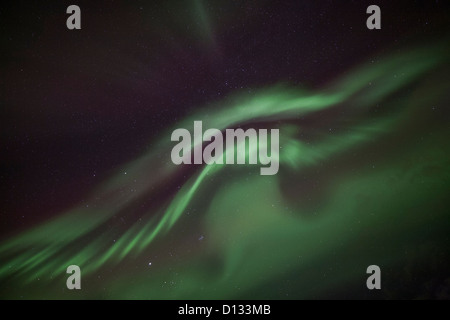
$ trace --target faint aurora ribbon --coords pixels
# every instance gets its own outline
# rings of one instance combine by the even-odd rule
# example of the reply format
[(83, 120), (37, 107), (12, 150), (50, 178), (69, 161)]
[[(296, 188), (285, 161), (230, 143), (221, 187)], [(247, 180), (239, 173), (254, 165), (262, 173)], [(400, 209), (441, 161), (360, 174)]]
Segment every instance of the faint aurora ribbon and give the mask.
[[(202, 109), (180, 122), (176, 127), (191, 128), (194, 120), (202, 120), (204, 128), (224, 129), (263, 123), (280, 129), (280, 170), (285, 171), (274, 177), (261, 177), (253, 175), (251, 166), (236, 166), (216, 165), (196, 166), (194, 172), (188, 173), (180, 188), (172, 192), (173, 196), (163, 201), (158, 201), (157, 190), (168, 185), (168, 181), (180, 178), (185, 167), (173, 165), (170, 160), (170, 151), (173, 145), (169, 138), (174, 127), (161, 134), (153, 149), (123, 167), (113, 176), (93, 191), (88, 208), (83, 204), (59, 215), (53, 219), (4, 241), (0, 246), (0, 279), (14, 285), (25, 286), (34, 283), (38, 278), (51, 283), (53, 278), (63, 275), (68, 265), (75, 264), (82, 267), (83, 276), (89, 276), (104, 268), (139, 259), (148, 254), (157, 239), (159, 245), (181, 219), (189, 219), (182, 215), (206, 194), (211, 200), (207, 202), (201, 220), (208, 233), (208, 248), (206, 253), (197, 253), (202, 257), (211, 255), (208, 250), (222, 252), (223, 262), (219, 274), (204, 280), (195, 258), (187, 268), (177, 267), (184, 272), (183, 284), (178, 284), (176, 290), (146, 291), (169, 276), (169, 271), (160, 270), (156, 278), (149, 280), (141, 273), (134, 276), (142, 280), (142, 284), (127, 285), (130, 274), (110, 284), (117, 290), (113, 297), (126, 297), (127, 293), (143, 298), (157, 298), (210, 297), (216, 289), (215, 297), (235, 297), (232, 287), (238, 284), (248, 290), (293, 268), (301, 266), (332, 252), (332, 241), (351, 242), (352, 235), (345, 232), (345, 226), (355, 219), (338, 199), (351, 197), (354, 189), (364, 189), (364, 185), (372, 184), (377, 191), (383, 189), (380, 178), (391, 175), (395, 167), (383, 169), (377, 177), (370, 174), (360, 179), (348, 179), (327, 198), (320, 222), (313, 223), (300, 215), (286, 213), (309, 211), (286, 199), (281, 188), (283, 180), (300, 179), (308, 170), (380, 139), (393, 132), (410, 118), (413, 109), (422, 103), (441, 99), (444, 89), (432, 91), (420, 101), (410, 101), (405, 98), (404, 90), (422, 81), (424, 77), (445, 64), (447, 60), (445, 46), (438, 45), (433, 47), (415, 48), (386, 58), (378, 63), (360, 67), (317, 92), (280, 85), (262, 89), (251, 94), (235, 96)], [(330, 113), (337, 112), (336, 120), (338, 131), (332, 135), (319, 127), (312, 135), (312, 142), (302, 140), (300, 133), (307, 130), (301, 126), (304, 120), (323, 112)], [(389, 111), (375, 117), (368, 115), (378, 105)], [(123, 216), (135, 221), (124, 229), (117, 219)], [(262, 269), (261, 265), (282, 264), (290, 267)], [(143, 210), (138, 207), (146, 198), (154, 203)], [(215, 186), (214, 178), (221, 179), (228, 188)], [(309, 243), (328, 243), (315, 249)], [(232, 203), (242, 203), (238, 214)], [(437, 166), (443, 165), (438, 160), (446, 156), (433, 158)], [(414, 190), (402, 185), (405, 191), (414, 194)], [(285, 248), (283, 254), (276, 253), (279, 247)], [(238, 182), (249, 174), (251, 179)], [(305, 243), (298, 248), (292, 243)], [(375, 225), (380, 221), (368, 219)], [(245, 194), (249, 194), (247, 199), (240, 198)]]

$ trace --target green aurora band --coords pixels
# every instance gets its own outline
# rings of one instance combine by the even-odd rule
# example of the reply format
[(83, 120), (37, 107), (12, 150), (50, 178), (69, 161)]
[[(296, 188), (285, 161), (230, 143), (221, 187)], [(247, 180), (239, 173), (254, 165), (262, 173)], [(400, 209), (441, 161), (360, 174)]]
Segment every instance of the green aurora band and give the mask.
[[(365, 286), (365, 271), (368, 265), (377, 264), (384, 268), (404, 264), (405, 260), (424, 261), (435, 251), (446, 250), (441, 239), (448, 239), (449, 221), (448, 203), (449, 177), (448, 123), (431, 113), (431, 106), (443, 104), (450, 83), (443, 73), (448, 62), (444, 45), (424, 48), (413, 48), (359, 68), (316, 92), (280, 85), (234, 96), (198, 111), (162, 134), (149, 151), (125, 166), (95, 190), (88, 201), (38, 226), (3, 241), (0, 246), (0, 296), (4, 298), (136, 298), (140, 299), (307, 298), (319, 296), (355, 283)], [(170, 134), (174, 128), (192, 128), (193, 120), (203, 120), (203, 128), (232, 128), (256, 125), (280, 129), (280, 172), (274, 176), (259, 176), (259, 166), (241, 165), (174, 166), (170, 159), (171, 147)], [(74, 294), (65, 288), (66, 268), (72, 264), (80, 265), (82, 272), (82, 290)], [(289, 283), (291, 296), (285, 296), (269, 288), (280, 282)], [(166, 190), (174, 179), (182, 180), (179, 188), (172, 188), (169, 196), (160, 198), (159, 190)], [(198, 241), (198, 235), (204, 235), (204, 240)]]

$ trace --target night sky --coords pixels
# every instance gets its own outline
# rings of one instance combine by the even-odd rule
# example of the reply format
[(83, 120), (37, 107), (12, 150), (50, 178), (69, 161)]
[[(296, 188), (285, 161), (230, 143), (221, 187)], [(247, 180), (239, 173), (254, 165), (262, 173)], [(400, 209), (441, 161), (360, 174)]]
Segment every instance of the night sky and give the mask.
[[(2, 3), (0, 10), (0, 160), (0, 299), (315, 299), (450, 299), (450, 202), (448, 195), (450, 184), (450, 81), (450, 2), (444, 1), (355, 1), (186, 1), (63, 1)], [(280, 130), (280, 170), (276, 176), (260, 176), (259, 165), (174, 165), (170, 159), (171, 133), (176, 127), (192, 130), (194, 120), (203, 120), (205, 128), (275, 128)], [(72, 264), (81, 266), (82, 290), (66, 289), (66, 267)], [(379, 264), (382, 274), (382, 290), (366, 289), (366, 267)], [(66, 8), (73, 3), (81, 7), (81, 30), (66, 29)], [(381, 7), (382, 30), (368, 30), (366, 8), (373, 3)]]

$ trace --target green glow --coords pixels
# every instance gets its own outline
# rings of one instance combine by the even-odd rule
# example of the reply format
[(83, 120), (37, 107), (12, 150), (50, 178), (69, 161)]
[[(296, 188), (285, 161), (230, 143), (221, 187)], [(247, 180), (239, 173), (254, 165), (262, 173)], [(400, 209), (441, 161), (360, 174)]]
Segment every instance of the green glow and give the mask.
[[(450, 180), (448, 147), (448, 127), (436, 128), (437, 135), (425, 137), (423, 143), (408, 145), (400, 152), (389, 151), (377, 167), (368, 160), (353, 172), (336, 160), (354, 153), (361, 155), (370, 147), (375, 155), (383, 154), (383, 139), (392, 139), (419, 109), (441, 100), (447, 86), (423, 92), (432, 92), (418, 104), (403, 94), (401, 99), (389, 99), (410, 85), (421, 85), (421, 79), (443, 64), (446, 57), (441, 47), (422, 49), (414, 49), (388, 58), (373, 65), (364, 66), (315, 93), (279, 85), (245, 95), (238, 95), (202, 110), (178, 123), (176, 127), (190, 128), (194, 120), (203, 120), (204, 128), (224, 129), (261, 121), (271, 122), (297, 119), (344, 106), (348, 115), (365, 113), (379, 103), (393, 110), (377, 117), (365, 116), (341, 125), (344, 129), (333, 134), (321, 129), (312, 142), (300, 139), (298, 134), (305, 128), (291, 124), (280, 125), (280, 173), (273, 177), (254, 175), (252, 166), (201, 165), (168, 202), (146, 212), (127, 229), (123, 231), (118, 224), (99, 233), (95, 229), (103, 226), (151, 191), (170, 179), (180, 168), (170, 163), (170, 134), (174, 127), (164, 133), (151, 151), (125, 166), (94, 192), (87, 208), (83, 204), (41, 225), (5, 241), (0, 246), (0, 278), (18, 287), (34, 286), (38, 277), (55, 289), (44, 292), (30, 290), (29, 297), (57, 297), (65, 281), (53, 282), (53, 277), (64, 277), (65, 268), (71, 264), (80, 265), (85, 283), (95, 282), (95, 275), (114, 268), (114, 273), (103, 286), (108, 286), (108, 298), (225, 298), (248, 297), (267, 282), (281, 279), (287, 274), (298, 278), (297, 285), (305, 288), (305, 298), (353, 279), (355, 266), (365, 266), (370, 259), (378, 259), (382, 263), (394, 263), (407, 239), (411, 248), (418, 243), (421, 228), (438, 231), (448, 225), (448, 213), (443, 210), (423, 213), (427, 205), (444, 201)], [(203, 204), (197, 228), (205, 234), (204, 245), (181, 261), (167, 262), (162, 266), (145, 267), (152, 254), (172, 247), (164, 240), (173, 238), (183, 223), (192, 224), (192, 216), (185, 214), (199, 204)], [(320, 204), (306, 207), (301, 188), (295, 200), (285, 196), (280, 186), (285, 183), (288, 189), (295, 190), (306, 174), (317, 171), (335, 160), (337, 170), (330, 178)], [(326, 269), (320, 266), (331, 265), (337, 255), (346, 256), (348, 251), (356, 255), (347, 263), (348, 269), (338, 269), (329, 281), (318, 282), (318, 273)], [(83, 290), (82, 297), (104, 297), (99, 289)], [(373, 248), (370, 252), (353, 250), (355, 242)], [(374, 245), (377, 241), (385, 245), (386, 252)], [(18, 295), (2, 293), (7, 297)], [(180, 244), (177, 251), (184, 252)]]

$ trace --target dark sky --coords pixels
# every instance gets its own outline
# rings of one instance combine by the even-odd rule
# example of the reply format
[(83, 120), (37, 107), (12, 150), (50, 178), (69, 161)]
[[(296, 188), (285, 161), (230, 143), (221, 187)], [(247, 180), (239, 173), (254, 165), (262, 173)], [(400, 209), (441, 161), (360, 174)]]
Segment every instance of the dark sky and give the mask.
[[(367, 1), (247, 1), (231, 5), (219, 2), (206, 4), (206, 10), (214, 22), (209, 31), (188, 1), (184, 7), (168, 0), (161, 3), (140, 1), (78, 2), (82, 12), (82, 30), (68, 31), (65, 26), (67, 1), (53, 1), (49, 3), (15, 1), (12, 5), (3, 3), (0, 13), (2, 46), (1, 55), (1, 91), (2, 199), (1, 226), (7, 233), (30, 225), (80, 201), (91, 188), (116, 167), (146, 150), (153, 137), (162, 129), (201, 105), (220, 99), (233, 91), (256, 88), (281, 81), (313, 87), (319, 86), (370, 56), (402, 43), (406, 43), (437, 35), (448, 17), (446, 1), (394, 1), (377, 1), (382, 9), (382, 30), (369, 32), (365, 26)], [(213, 41), (202, 39), (203, 33), (212, 33)]]
[[(330, 80), (371, 57), (410, 44), (445, 34), (449, 19), (449, 1), (244, 1), (231, 4), (226, 1), (205, 2), (206, 21), (192, 0), (182, 5), (175, 1), (77, 1), (82, 13), (82, 30), (68, 31), (65, 25), (67, 15), (64, 10), (74, 1), (28, 2), (15, 1), (8, 4), (2, 2), (0, 13), (1, 48), (0, 53), (1, 200), (0, 223), (2, 236), (14, 234), (84, 200), (90, 190), (121, 165), (152, 147), (152, 141), (161, 131), (205, 104), (220, 100), (232, 92), (252, 90), (275, 83), (282, 82), (318, 89)], [(370, 31), (366, 28), (366, 7), (376, 3), (382, 8), (382, 30)]]

